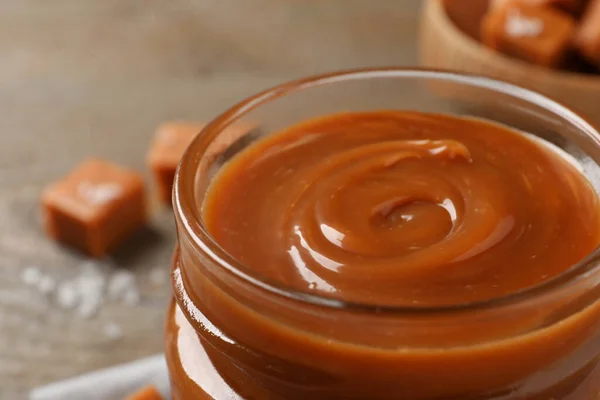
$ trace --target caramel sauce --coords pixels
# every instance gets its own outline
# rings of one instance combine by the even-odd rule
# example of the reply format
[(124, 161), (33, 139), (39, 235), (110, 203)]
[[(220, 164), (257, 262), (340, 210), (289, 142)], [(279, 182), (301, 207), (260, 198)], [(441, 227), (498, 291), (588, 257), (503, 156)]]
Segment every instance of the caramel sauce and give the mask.
[(589, 182), (570, 159), (549, 144), (513, 130), (481, 120), (404, 111), (385, 111), (334, 115), (300, 124), (260, 141), (233, 157), (216, 175), (201, 206), (205, 225), (217, 244), (265, 282), (343, 302), (358, 302), (373, 310), (397, 305), (416, 312), (382, 313), (321, 306), (283, 297), (231, 276), (201, 252), (192, 251), (187, 236), (181, 236), (173, 262), (175, 303), (170, 306), (167, 319), (166, 354), (175, 400), (207, 399), (226, 400), (333, 400), (592, 400), (600, 397), (600, 303), (591, 285), (549, 296), (534, 296), (526, 302), (464, 311), (420, 313), (421, 307), (453, 306), (483, 302), (525, 291), (559, 276), (597, 248), (600, 237), (598, 198)]
[(451, 305), (494, 299), (535, 286), (560, 274), (595, 249), (600, 240), (600, 222), (597, 195), (585, 177), (570, 162), (553, 149), (505, 127), (478, 120), (439, 115), (389, 111), (338, 115), (301, 124), (260, 142), (235, 157), (215, 179), (202, 208), (208, 230), (225, 250), (262, 276), (295, 289), (349, 301), (381, 305)]

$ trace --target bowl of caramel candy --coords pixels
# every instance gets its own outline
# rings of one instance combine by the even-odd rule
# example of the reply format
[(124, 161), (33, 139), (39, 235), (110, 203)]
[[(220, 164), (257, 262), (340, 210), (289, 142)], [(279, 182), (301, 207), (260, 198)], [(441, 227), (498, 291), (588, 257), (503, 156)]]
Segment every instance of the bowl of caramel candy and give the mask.
[(420, 62), (424, 67), (454, 70), (487, 76), (513, 83), (545, 94), (563, 103), (586, 116), (592, 122), (600, 126), (600, 0), (427, 0), (424, 7), (420, 36)]

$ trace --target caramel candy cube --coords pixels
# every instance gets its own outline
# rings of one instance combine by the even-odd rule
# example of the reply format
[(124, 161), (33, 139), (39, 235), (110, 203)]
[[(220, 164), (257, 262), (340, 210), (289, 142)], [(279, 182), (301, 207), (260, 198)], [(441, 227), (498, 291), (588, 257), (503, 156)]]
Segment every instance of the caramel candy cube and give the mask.
[(575, 38), (575, 45), (579, 51), (586, 59), (600, 68), (600, 0), (591, 0), (586, 10)]
[(89, 159), (81, 164), (63, 179), (47, 187), (42, 195), (42, 209), (45, 228), (49, 236), (62, 243), (79, 249), (94, 257), (101, 258), (115, 248), (147, 221), (143, 178), (138, 173), (98, 159)]
[[(160, 201), (165, 204), (171, 204), (173, 183), (177, 167), (185, 151), (194, 138), (200, 133), (205, 124), (195, 123), (189, 123), (173, 122), (161, 125), (157, 130), (153, 141), (147, 154), (147, 164), (152, 173)], [(251, 130), (254, 125), (247, 123), (238, 123), (220, 134), (212, 147), (213, 152), (220, 152), (227, 148), (229, 145)]]
[(163, 398), (156, 388), (154, 386), (150, 385), (127, 397), (123, 400), (163, 400)]
[(569, 50), (576, 28), (575, 19), (569, 15), (550, 8), (532, 7), (519, 4), (509, 3), (505, 6), (490, 11), (483, 20), (482, 27), (482, 42), (491, 48), (511, 56), (540, 65), (551, 67), (559, 66), (563, 61)]
[(159, 127), (156, 132), (155, 137), (147, 155), (147, 164), (152, 173), (160, 201), (166, 204), (171, 204), (171, 199), (172, 187), (176, 169), (186, 149), (197, 134), (203, 129), (204, 125), (197, 123), (168, 123)]

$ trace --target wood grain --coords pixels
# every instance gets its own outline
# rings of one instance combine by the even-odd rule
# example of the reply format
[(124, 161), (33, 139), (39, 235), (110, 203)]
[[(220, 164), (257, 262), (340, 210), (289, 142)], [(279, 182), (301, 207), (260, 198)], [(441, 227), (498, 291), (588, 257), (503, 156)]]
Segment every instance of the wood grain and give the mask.
[[(87, 156), (94, 155), (145, 171), (144, 156), (155, 127), (164, 120), (207, 120), (247, 95), (291, 78), (323, 71), (373, 65), (411, 65), (415, 63), (415, 36), (419, 3), (412, 0), (387, 1), (333, 0), (328, 1), (260, 0), (101, 0), (2, 0), (0, 22), (1, 81), (0, 102), (0, 252), (0, 399), (19, 400), (34, 386), (161, 351), (164, 308), (170, 292), (168, 283), (158, 287), (150, 283), (149, 273), (156, 266), (167, 268), (175, 240), (171, 211), (157, 208), (150, 228), (115, 259), (118, 267), (135, 271), (143, 295), (141, 304), (134, 308), (107, 302), (96, 317), (86, 320), (74, 316), (24, 284), (19, 277), (24, 267), (33, 264), (58, 280), (76, 275), (85, 259), (46, 240), (39, 227), (38, 197), (44, 185), (58, 178)], [(112, 321), (123, 328), (123, 338), (114, 343), (102, 331)]]

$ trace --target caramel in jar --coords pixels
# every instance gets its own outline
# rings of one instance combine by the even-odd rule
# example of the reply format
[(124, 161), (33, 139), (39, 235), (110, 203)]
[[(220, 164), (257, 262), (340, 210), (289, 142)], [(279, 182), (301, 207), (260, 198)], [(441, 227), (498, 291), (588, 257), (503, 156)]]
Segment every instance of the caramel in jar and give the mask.
[(543, 289), (570, 274), (600, 243), (600, 217), (597, 194), (574, 162), (546, 143), (500, 125), (469, 118), (404, 111), (381, 111), (338, 114), (304, 122), (257, 142), (231, 159), (214, 177), (202, 202), (197, 205), (208, 237), (220, 252), (243, 266), (237, 273), (215, 266), (215, 254), (183, 251), (189, 239), (183, 238), (173, 264), (176, 303), (172, 304), (167, 322), (167, 355), (175, 399), (417, 399), (586, 400), (600, 398), (600, 305), (593, 293), (574, 286), (544, 296)]

